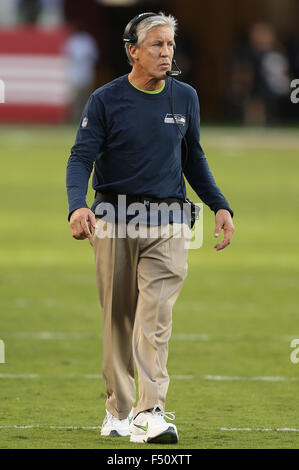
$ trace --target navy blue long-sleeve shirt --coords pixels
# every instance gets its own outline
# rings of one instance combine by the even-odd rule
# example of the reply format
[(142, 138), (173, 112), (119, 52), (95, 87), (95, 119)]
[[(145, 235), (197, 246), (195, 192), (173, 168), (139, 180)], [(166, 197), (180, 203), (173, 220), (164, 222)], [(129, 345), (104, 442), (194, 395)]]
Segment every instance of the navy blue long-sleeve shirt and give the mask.
[[(87, 206), (86, 199), (89, 179), (94, 167), (92, 184), (95, 191), (122, 194), (153, 196), (160, 199), (172, 197), (177, 198), (185, 198), (185, 183), (183, 182), (183, 195), (181, 181), (182, 163), (181, 159), (182, 135), (173, 120), (171, 110), (170, 80), (166, 80), (165, 87), (160, 93), (154, 94), (145, 93), (135, 88), (128, 80), (127, 74), (112, 81), (93, 92), (84, 109), (74, 145), (72, 148), (67, 167), (67, 191), (69, 203), (69, 217), (74, 210)], [(220, 209), (227, 209), (233, 215), (227, 201), (217, 186), (210, 170), (200, 142), (199, 105), (196, 90), (189, 85), (174, 79), (173, 89), (174, 112), (177, 117), (177, 122), (188, 143), (188, 159), (183, 171), (189, 183), (201, 200), (215, 212)], [(92, 211), (97, 206), (95, 202)]]

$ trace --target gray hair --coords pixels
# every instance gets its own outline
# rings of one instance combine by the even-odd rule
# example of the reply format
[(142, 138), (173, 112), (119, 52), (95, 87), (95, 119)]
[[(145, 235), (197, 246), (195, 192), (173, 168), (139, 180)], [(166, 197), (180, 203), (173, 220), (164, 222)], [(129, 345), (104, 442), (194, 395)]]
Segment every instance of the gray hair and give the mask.
[[(177, 30), (177, 20), (171, 15), (166, 15), (161, 11), (155, 16), (147, 17), (138, 24), (136, 29), (136, 33), (138, 40), (135, 47), (139, 48), (145, 39), (147, 34), (149, 30), (156, 26), (162, 25), (167, 26), (173, 31), (174, 37)], [(133, 66), (133, 61), (129, 49), (130, 43), (125, 43), (125, 49), (129, 64)], [(130, 27), (130, 23), (126, 26), (124, 34), (126, 35), (129, 31)]]

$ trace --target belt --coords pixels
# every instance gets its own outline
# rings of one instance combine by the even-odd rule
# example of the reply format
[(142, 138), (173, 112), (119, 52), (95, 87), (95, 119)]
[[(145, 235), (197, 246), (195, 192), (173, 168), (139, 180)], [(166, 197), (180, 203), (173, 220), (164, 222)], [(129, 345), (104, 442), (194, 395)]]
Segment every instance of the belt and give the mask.
[[(144, 204), (147, 208), (151, 203), (168, 203), (166, 204), (178, 203), (183, 210), (184, 200), (177, 198), (156, 198), (152, 196), (142, 195), (128, 195), (122, 194), (122, 196), (126, 196), (126, 204), (127, 206), (133, 203), (139, 202)], [(115, 193), (104, 193), (96, 192), (95, 197), (97, 199), (105, 202), (109, 202), (113, 204), (118, 204), (118, 198), (119, 194)]]

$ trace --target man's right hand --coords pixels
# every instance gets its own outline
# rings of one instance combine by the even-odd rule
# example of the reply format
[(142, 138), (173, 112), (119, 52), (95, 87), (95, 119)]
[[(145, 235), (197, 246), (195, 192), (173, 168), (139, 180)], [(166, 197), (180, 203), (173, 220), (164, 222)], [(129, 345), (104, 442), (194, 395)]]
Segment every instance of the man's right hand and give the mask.
[(90, 226), (95, 228), (96, 222), (95, 216), (93, 212), (88, 208), (81, 208), (75, 210), (72, 214), (70, 218), (70, 225), (71, 233), (74, 238), (78, 240), (82, 240), (87, 238), (91, 238), (92, 234), (90, 230)]

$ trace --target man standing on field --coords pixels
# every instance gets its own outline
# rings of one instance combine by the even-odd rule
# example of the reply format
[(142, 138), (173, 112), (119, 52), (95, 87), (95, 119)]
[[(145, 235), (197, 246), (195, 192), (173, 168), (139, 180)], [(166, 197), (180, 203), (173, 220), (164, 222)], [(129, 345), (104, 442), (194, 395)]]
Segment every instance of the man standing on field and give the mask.
[[(181, 235), (183, 226), (188, 227), (183, 208), (186, 196), (185, 184), (182, 175), (181, 139), (186, 138), (188, 146), (188, 158), (184, 168), (184, 175), (198, 195), (215, 213), (215, 237), (224, 231), (224, 240), (214, 246), (219, 251), (231, 242), (233, 232), (232, 211), (214, 180), (200, 144), (199, 125), (199, 105), (196, 91), (190, 86), (167, 76), (171, 70), (175, 44), (176, 19), (161, 13), (142, 13), (131, 20), (124, 32), (125, 49), (132, 68), (131, 72), (97, 89), (90, 97), (83, 112), (75, 144), (72, 149), (67, 168), (67, 186), (69, 202), (69, 217), (72, 236), (80, 240), (88, 238), (94, 250), (97, 281), (103, 314), (103, 375), (107, 391), (106, 414), (101, 431), (101, 435), (130, 436), (131, 442), (175, 443), (179, 440), (176, 426), (164, 419), (174, 419), (174, 415), (164, 412), (169, 379), (166, 367), (172, 322), (172, 310), (187, 274), (187, 262), (186, 235)], [(138, 204), (145, 210), (144, 226), (156, 225), (156, 237), (149, 233), (132, 237), (129, 232), (133, 212), (129, 212), (130, 206)], [(157, 217), (156, 222), (149, 216), (156, 212), (156, 203), (177, 204), (178, 211), (168, 211), (167, 220)], [(90, 210), (86, 203), (87, 187), (94, 164), (93, 187), (96, 192), (94, 204)], [(139, 395), (136, 407), (132, 409), (136, 399), (134, 363), (138, 372)], [(123, 219), (122, 213), (123, 204), (127, 210)], [(172, 79), (173, 93), (170, 86)]]

